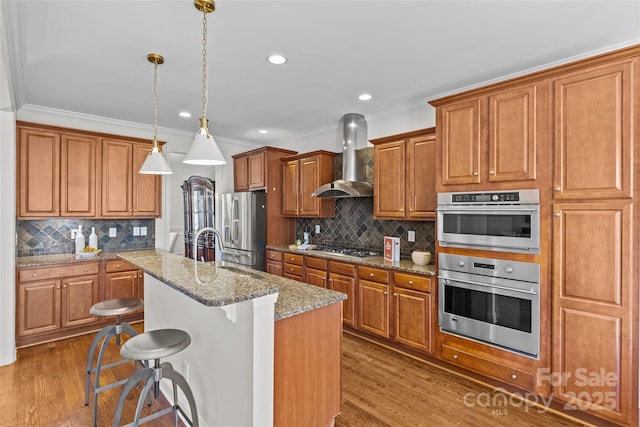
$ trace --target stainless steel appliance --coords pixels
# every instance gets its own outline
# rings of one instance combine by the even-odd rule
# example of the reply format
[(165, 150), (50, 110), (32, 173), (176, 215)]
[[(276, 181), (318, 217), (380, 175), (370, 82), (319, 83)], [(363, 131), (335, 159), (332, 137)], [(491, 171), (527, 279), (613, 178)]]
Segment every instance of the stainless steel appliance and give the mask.
[(248, 266), (252, 268), (265, 271), (265, 191), (260, 191), (249, 192), (227, 193), (219, 195), (219, 211), (216, 217), (218, 230), (222, 233), (224, 249), (222, 253), (222, 260)]
[(537, 358), (539, 354), (540, 284), (540, 264), (483, 258), (442, 253), (438, 255), (439, 311), (439, 326), (442, 331), (481, 341), (532, 357)]
[[(185, 257), (194, 258), (194, 250), (193, 239), (197, 232), (206, 227), (213, 227), (215, 224), (215, 207), (214, 203), (215, 183), (209, 178), (201, 176), (191, 176), (182, 184), (183, 194), (184, 216), (184, 231)], [(197, 248), (197, 260), (211, 261), (215, 261), (215, 237), (213, 233), (209, 232), (204, 232), (198, 237)]]
[(328, 253), (332, 255), (336, 255), (341, 257), (360, 258), (366, 258), (379, 256), (383, 255), (380, 252), (371, 250), (363, 249), (350, 248), (340, 247), (328, 247), (322, 246), (309, 251), (312, 252), (316, 251), (321, 252)]
[(437, 238), (440, 246), (480, 249), (498, 251), (540, 254), (540, 218), (539, 189), (500, 191), (492, 192), (438, 193), (437, 222)]

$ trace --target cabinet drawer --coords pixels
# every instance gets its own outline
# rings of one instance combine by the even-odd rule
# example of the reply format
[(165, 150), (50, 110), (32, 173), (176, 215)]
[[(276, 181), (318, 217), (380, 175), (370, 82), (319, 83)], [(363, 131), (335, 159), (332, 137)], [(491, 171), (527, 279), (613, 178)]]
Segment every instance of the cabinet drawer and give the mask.
[(329, 272), (351, 277), (355, 277), (355, 265), (339, 262), (333, 261), (329, 261)]
[(394, 272), (394, 282), (395, 286), (416, 290), (426, 292), (430, 292), (431, 284), (431, 279), (430, 277)]
[(303, 265), (303, 255), (293, 254), (289, 253), (285, 253), (284, 258), (285, 263), (293, 264), (301, 266)]
[(277, 261), (282, 261), (283, 257), (283, 253), (279, 251), (269, 250), (267, 250), (266, 255), (266, 256), (268, 260)]
[(126, 271), (137, 270), (137, 267), (130, 263), (126, 261), (122, 260), (112, 260), (106, 262), (106, 272), (109, 273), (122, 271)]
[(442, 359), (448, 362), (491, 377), (526, 390), (534, 390), (534, 374), (489, 360), (485, 358), (442, 344)]
[(284, 273), (297, 276), (302, 277), (302, 273), (303, 269), (302, 266), (293, 264), (285, 263), (284, 266)]
[(324, 259), (313, 257), (311, 257), (307, 256), (305, 260), (305, 267), (320, 270), (326, 270), (326, 265), (327, 261)]
[(358, 271), (358, 277), (365, 280), (372, 281), (385, 284), (389, 284), (389, 271), (380, 269), (367, 267), (359, 266)]
[(63, 266), (53, 267), (35, 268), (19, 269), (18, 274), (18, 278), (19, 282), (24, 282), (68, 277), (99, 274), (100, 267), (98, 262), (92, 262), (90, 263), (83, 263), (71, 264)]

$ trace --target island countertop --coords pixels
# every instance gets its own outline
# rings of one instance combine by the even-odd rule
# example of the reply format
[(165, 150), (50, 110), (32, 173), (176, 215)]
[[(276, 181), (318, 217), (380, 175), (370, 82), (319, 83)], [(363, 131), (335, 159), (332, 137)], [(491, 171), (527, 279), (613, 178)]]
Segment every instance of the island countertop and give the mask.
[(341, 293), (233, 264), (217, 261), (213, 263), (196, 263), (191, 259), (158, 249), (154, 250), (131, 251), (119, 253), (119, 257), (139, 267), (145, 272), (180, 292), (207, 306), (223, 306), (279, 292), (275, 308), (274, 320), (279, 320), (309, 311), (344, 300), (347, 296)]

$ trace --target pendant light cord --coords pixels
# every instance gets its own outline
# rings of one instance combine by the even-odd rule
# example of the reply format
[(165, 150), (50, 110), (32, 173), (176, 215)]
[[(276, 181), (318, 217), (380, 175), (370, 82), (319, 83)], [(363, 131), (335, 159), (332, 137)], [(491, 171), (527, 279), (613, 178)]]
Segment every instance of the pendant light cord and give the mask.
[(158, 129), (158, 121), (159, 105), (159, 101), (157, 89), (157, 75), (158, 61), (154, 61), (154, 82), (153, 89), (155, 100), (155, 109), (154, 132), (154, 137), (153, 142), (155, 148), (159, 145), (157, 141)]
[(203, 11), (202, 48), (202, 103), (203, 107), (202, 116), (204, 118), (206, 117), (207, 103), (208, 96), (207, 83), (207, 50), (206, 46), (207, 42), (207, 11), (206, 7), (203, 7)]

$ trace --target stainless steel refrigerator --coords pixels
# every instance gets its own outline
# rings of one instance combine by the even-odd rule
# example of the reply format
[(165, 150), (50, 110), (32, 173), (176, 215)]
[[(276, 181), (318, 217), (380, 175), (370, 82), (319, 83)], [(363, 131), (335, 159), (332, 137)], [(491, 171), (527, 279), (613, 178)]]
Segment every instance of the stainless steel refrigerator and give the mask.
[(218, 195), (220, 199), (219, 210), (216, 216), (216, 224), (223, 237), (224, 250), (222, 252), (222, 260), (244, 265), (259, 270), (265, 271), (265, 191), (259, 191), (249, 192), (227, 193)]
[[(194, 258), (193, 249), (193, 238), (198, 231), (205, 227), (215, 227), (215, 208), (214, 203), (215, 185), (214, 181), (209, 178), (201, 176), (192, 176), (181, 185), (183, 192), (184, 214), (184, 229), (185, 257)], [(199, 236), (197, 244), (197, 251), (196, 258), (199, 260), (210, 261), (215, 261), (215, 237), (213, 233), (209, 232), (205, 232)]]

